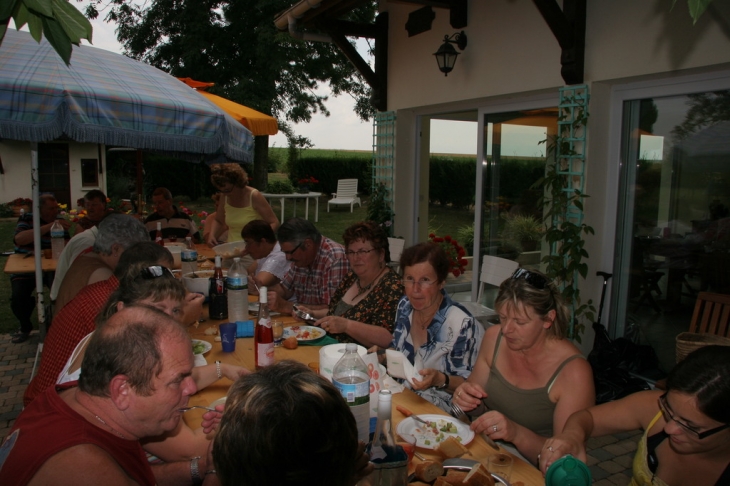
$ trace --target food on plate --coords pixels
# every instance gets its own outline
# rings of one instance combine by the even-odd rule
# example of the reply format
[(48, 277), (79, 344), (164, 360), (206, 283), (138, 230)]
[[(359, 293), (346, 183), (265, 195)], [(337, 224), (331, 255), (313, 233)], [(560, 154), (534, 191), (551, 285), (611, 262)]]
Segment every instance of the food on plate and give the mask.
[(294, 335), (295, 339), (306, 340), (314, 340), (321, 337), (325, 334), (318, 329), (308, 326), (300, 326), (296, 325), (288, 327), (288, 332)]
[(296, 337), (295, 336), (291, 336), (285, 339), (284, 339), (282, 344), (284, 348), (289, 349), (296, 349), (298, 346), (298, 341)]
[[(452, 435), (448, 434), (458, 434), (458, 430), (455, 424), (449, 420), (438, 419), (437, 421), (428, 421), (428, 426), (424, 425), (420, 425), (415, 432), (423, 437), (422, 443), (426, 446), (433, 446), (442, 442)], [(461, 440), (461, 438), (457, 436), (457, 440)]]
[(201, 341), (193, 341), (192, 344), (193, 353), (196, 355), (205, 352), (206, 348), (205, 342)]
[(476, 463), (471, 469), (467, 475), (463, 482), (468, 486), (494, 486), (495, 482), (493, 478), (485, 466), (480, 463)]
[(468, 449), (458, 440), (453, 436), (449, 436), (438, 445), (437, 451), (444, 455), (445, 457), (450, 458), (460, 457), (462, 455), (467, 453)]
[(443, 465), (440, 462), (428, 460), (417, 464), (415, 468), (415, 477), (421, 481), (428, 483), (432, 482), (438, 477), (443, 475), (444, 471)]
[(204, 332), (205, 335), (215, 335), (218, 333), (218, 329), (215, 327), (208, 327)]

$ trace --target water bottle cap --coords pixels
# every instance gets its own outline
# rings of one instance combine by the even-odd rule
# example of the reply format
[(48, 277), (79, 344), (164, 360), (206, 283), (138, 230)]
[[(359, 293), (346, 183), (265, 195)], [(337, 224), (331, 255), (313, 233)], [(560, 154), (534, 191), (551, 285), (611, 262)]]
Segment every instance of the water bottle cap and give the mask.
[(566, 455), (553, 463), (549, 468), (545, 477), (545, 482), (546, 486), (588, 486), (592, 484), (592, 477), (589, 468), (582, 462), (578, 460), (571, 455)]
[(349, 352), (357, 352), (357, 344), (355, 343), (347, 343), (346, 346), (346, 351)]

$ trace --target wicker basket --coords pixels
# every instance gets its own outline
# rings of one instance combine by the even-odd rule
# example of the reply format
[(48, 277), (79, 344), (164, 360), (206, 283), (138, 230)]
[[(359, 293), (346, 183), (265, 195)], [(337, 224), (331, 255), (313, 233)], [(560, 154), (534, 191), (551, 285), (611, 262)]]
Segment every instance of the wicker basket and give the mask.
[(684, 359), (688, 354), (695, 350), (708, 345), (719, 345), (730, 346), (730, 338), (727, 338), (711, 334), (694, 333), (686, 332), (682, 332), (676, 336), (676, 362), (678, 363)]

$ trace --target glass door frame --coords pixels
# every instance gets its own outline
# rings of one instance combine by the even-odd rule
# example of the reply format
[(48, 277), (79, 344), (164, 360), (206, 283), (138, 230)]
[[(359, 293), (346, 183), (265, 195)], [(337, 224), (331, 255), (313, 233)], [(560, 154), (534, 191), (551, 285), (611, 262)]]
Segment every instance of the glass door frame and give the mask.
[(489, 115), (495, 115), (500, 113), (521, 111), (557, 107), (559, 102), (559, 95), (557, 88), (553, 91), (526, 97), (517, 100), (511, 99), (507, 101), (503, 100), (496, 100), (492, 103), (479, 107), (477, 117), (478, 123), (476, 183), (474, 232), (474, 242), (473, 253), (475, 259), (473, 265), (471, 300), (476, 302), (479, 286), (479, 279), (481, 271), (481, 253), (483, 229), (483, 215), (485, 194), (484, 181), (484, 172), (487, 165), (487, 146), (485, 122)]
[(635, 168), (637, 160), (632, 154), (637, 154), (638, 137), (632, 137), (626, 132), (633, 121), (638, 127), (638, 101), (643, 99), (685, 95), (689, 94), (730, 89), (730, 69), (710, 73), (690, 75), (616, 85), (611, 90), (608, 160), (617, 162), (608, 164), (607, 177), (608, 188), (615, 187), (615, 191), (608, 191), (605, 203), (606, 241), (617, 241), (613, 254), (605, 257), (611, 258), (614, 277), (609, 292), (606, 320), (610, 337), (615, 338), (623, 336), (626, 330), (626, 319), (612, 319), (611, 316), (625, 316), (628, 305), (628, 269), (630, 265), (631, 247), (631, 224), (633, 220), (633, 194), (627, 189), (635, 179), (635, 171), (628, 170), (632, 163)]

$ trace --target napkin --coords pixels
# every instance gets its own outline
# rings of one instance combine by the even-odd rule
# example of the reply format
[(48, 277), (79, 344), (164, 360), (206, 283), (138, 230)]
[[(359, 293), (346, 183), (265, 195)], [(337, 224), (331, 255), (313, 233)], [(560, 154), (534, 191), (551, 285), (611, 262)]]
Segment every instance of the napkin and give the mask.
[(325, 336), (316, 340), (308, 341), (299, 341), (299, 345), (318, 346), (324, 346), (332, 344), (337, 344), (339, 341), (333, 337), (326, 334)]
[(197, 354), (199, 355), (194, 355), (194, 367), (204, 366), (208, 364), (207, 361), (202, 354)]
[(393, 349), (387, 349), (386, 351), (387, 367), (388, 373), (391, 377), (406, 379), (413, 386), (413, 379), (422, 380), (422, 376), (401, 352)]

